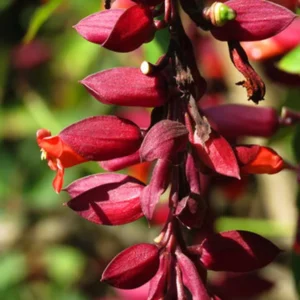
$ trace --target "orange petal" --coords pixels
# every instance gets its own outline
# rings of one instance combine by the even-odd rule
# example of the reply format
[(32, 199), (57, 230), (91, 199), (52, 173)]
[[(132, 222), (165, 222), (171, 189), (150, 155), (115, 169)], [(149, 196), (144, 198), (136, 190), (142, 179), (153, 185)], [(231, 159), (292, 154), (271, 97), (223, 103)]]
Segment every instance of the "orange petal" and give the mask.
[(73, 166), (87, 161), (87, 160), (75, 152), (71, 147), (66, 144), (62, 142), (62, 152), (60, 158), (61, 163), (65, 168)]
[(241, 167), (241, 171), (244, 173), (253, 174), (274, 174), (279, 172), (283, 169), (284, 165), (284, 161), (283, 160), (275, 151), (270, 148), (266, 147), (260, 147), (260, 149), (257, 155), (254, 160), (253, 160), (249, 163)]
[(36, 135), (37, 141), (38, 146), (46, 152), (48, 156), (52, 156), (53, 157), (58, 158), (62, 155), (63, 147), (61, 139), (57, 136), (51, 136), (51, 132), (45, 129), (41, 129), (39, 130), (38, 130)]
[(58, 161), (57, 166), (58, 166), (57, 170), (56, 175), (52, 183), (54, 189), (56, 193), (59, 193), (61, 191), (63, 184), (64, 178), (64, 169), (61, 164), (59, 160)]

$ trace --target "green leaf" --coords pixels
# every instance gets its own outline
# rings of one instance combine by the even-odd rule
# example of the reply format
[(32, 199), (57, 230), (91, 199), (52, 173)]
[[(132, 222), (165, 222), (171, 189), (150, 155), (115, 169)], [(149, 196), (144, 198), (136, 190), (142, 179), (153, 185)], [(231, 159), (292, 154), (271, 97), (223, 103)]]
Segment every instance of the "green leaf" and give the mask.
[(295, 48), (287, 54), (279, 61), (277, 65), (280, 70), (293, 74), (300, 74), (300, 46), (299, 46)]
[(39, 29), (47, 20), (54, 12), (62, 2), (62, 0), (51, 0), (39, 8), (37, 8), (30, 22), (28, 30), (23, 40), (26, 44), (27, 43), (34, 39)]

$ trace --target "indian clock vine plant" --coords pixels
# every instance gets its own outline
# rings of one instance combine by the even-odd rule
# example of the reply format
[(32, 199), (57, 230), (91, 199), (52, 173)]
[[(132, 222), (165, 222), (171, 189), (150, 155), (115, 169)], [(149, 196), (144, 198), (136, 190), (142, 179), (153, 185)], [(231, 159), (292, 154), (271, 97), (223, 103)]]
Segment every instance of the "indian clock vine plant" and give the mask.
[[(154, 65), (144, 60), (140, 68), (121, 67), (100, 71), (85, 78), (80, 82), (96, 100), (111, 105), (152, 108), (150, 127), (141, 128), (130, 120), (113, 115), (92, 116), (69, 126), (53, 137), (47, 129), (37, 130), (37, 142), (49, 166), (56, 174), (53, 184), (54, 189), (58, 194), (62, 189), (72, 197), (66, 205), (80, 216), (96, 224), (113, 226), (125, 224), (144, 217), (151, 223), (162, 193), (168, 197), (168, 215), (159, 235), (151, 243), (141, 242), (126, 249), (117, 255), (104, 270), (101, 280), (121, 289), (133, 289), (149, 282), (148, 299), (222, 299), (207, 281), (207, 270), (243, 273), (254, 271), (267, 265), (274, 260), (281, 250), (265, 238), (252, 232), (237, 230), (216, 233), (210, 225), (213, 213), (205, 191), (208, 178), (216, 177), (241, 179), (250, 174), (273, 174), (293, 167), (271, 148), (254, 144), (240, 144), (237, 139), (242, 136), (272, 137), (280, 127), (293, 124), (300, 119), (296, 112), (286, 111), (280, 116), (274, 108), (243, 104), (202, 105), (208, 90), (207, 80), (200, 74), (201, 56), (195, 55), (192, 39), (183, 25), (182, 16), (185, 12), (198, 30), (228, 44), (228, 52), (233, 66), (243, 75), (243, 80), (235, 84), (245, 88), (245, 99), (258, 104), (265, 98), (266, 88), (262, 79), (249, 62), (241, 42), (256, 41), (271, 38), (286, 29), (297, 17), (291, 10), (270, 1), (258, 0), (230, 0), (224, 3), (199, 0), (155, 0), (111, 1), (107, 0), (103, 11), (97, 12), (81, 20), (74, 28), (87, 41), (116, 52), (129, 52), (154, 39), (156, 32), (167, 28), (170, 41), (166, 52)], [(79, 179), (63, 189), (64, 169), (89, 161), (97, 161), (108, 172), (92, 175)], [(153, 166), (151, 178), (147, 184), (131, 176), (115, 172), (142, 162), (151, 162)], [(199, 238), (196, 243), (187, 242), (186, 233), (190, 230), (197, 230)]]

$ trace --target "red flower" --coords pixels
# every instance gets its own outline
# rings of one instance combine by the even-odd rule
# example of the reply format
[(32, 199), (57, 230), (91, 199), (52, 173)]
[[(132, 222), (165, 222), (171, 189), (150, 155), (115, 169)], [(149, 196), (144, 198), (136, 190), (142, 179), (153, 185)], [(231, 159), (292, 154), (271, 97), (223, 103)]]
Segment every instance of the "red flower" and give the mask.
[(122, 67), (124, 68), (116, 68), (107, 70), (90, 75), (82, 80), (81, 82), (85, 87), (89, 93), (99, 101), (106, 104), (110, 104), (126, 106), (132, 106), (151, 107), (162, 106), (167, 100), (167, 82), (162, 76), (158, 74), (155, 76), (147, 76), (142, 73), (139, 68)]
[(65, 189), (72, 198), (67, 204), (70, 208), (82, 217), (94, 223), (106, 225), (119, 225), (132, 222), (143, 216), (140, 203), (140, 195), (144, 187), (142, 183), (136, 179), (130, 176), (114, 173), (106, 173), (104, 174), (97, 174), (85, 177), (75, 181)]
[(247, 174), (274, 174), (280, 172), (284, 167), (284, 161), (275, 151), (270, 148), (256, 145), (249, 145), (245, 146), (237, 146), (235, 149), (237, 156), (238, 160), (241, 165), (240, 169), (242, 173)]
[(211, 30), (212, 33), (215, 38), (224, 41), (252, 41), (265, 39), (277, 34), (286, 28), (296, 17), (296, 15), (286, 8), (283, 7), (268, 1), (254, 0), (250, 1), (238, 0), (231, 0), (226, 2), (226, 5), (236, 12), (236, 16), (235, 20), (227, 22), (223, 27), (216, 27)]
[(147, 7), (135, 5), (125, 10), (123, 9), (111, 9), (95, 13), (81, 20), (78, 24), (74, 26), (78, 33), (87, 40), (94, 43), (99, 44), (103, 47), (118, 52), (129, 52), (134, 50), (143, 44), (152, 40), (156, 31), (151, 10)]
[(51, 133), (43, 128), (37, 132), (37, 143), (44, 153), (42, 157), (48, 160), (48, 164), (51, 169), (58, 172), (53, 182), (53, 186), (57, 194), (62, 189), (63, 181), (64, 169), (89, 160), (94, 161), (107, 160), (131, 154), (135, 152), (139, 147), (142, 140), (140, 129), (133, 123), (127, 120), (113, 116), (101, 116), (84, 119), (70, 126), (61, 131), (58, 136), (51, 137)]
[(242, 136), (269, 137), (276, 133), (279, 127), (279, 119), (278, 114), (274, 108), (266, 107), (255, 107), (247, 105), (233, 104), (225, 104), (203, 109), (203, 112), (215, 129), (221, 134), (228, 138), (236, 138)]
[(144, 284), (150, 280), (155, 274), (159, 266), (159, 249), (155, 245), (143, 243), (144, 244), (138, 244), (126, 249), (120, 253), (114, 258), (103, 272), (101, 281), (107, 282), (116, 287), (124, 289), (131, 289), (136, 288)]
[(53, 186), (54, 190), (58, 193), (61, 191), (63, 183), (64, 169), (81, 163), (86, 161), (86, 159), (77, 154), (73, 149), (63, 142), (59, 136), (51, 136), (51, 132), (45, 129), (41, 129), (37, 131), (37, 142), (42, 152), (41, 159), (48, 159), (48, 165), (52, 171), (53, 170), (57, 172), (55, 177), (53, 181)]

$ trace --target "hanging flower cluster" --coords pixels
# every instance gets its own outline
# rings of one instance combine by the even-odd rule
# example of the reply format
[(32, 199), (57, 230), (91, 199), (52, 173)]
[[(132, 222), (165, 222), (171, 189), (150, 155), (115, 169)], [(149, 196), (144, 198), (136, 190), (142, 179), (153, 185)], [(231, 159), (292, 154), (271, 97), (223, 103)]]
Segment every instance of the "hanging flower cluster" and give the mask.
[[(150, 128), (142, 128), (127, 119), (115, 116), (97, 116), (85, 119), (66, 128), (56, 136), (51, 136), (49, 131), (42, 129), (37, 132), (37, 142), (42, 151), (42, 157), (48, 160), (49, 167), (57, 173), (53, 185), (56, 192), (60, 192), (63, 186), (64, 169), (89, 161), (98, 161), (109, 173), (91, 175), (77, 180), (64, 189), (71, 197), (67, 205), (80, 216), (94, 223), (105, 225), (119, 225), (132, 222), (144, 216), (151, 222), (162, 194), (168, 193), (168, 215), (160, 235), (155, 240), (153, 244), (143, 243), (135, 245), (118, 254), (109, 264), (102, 275), (102, 280), (118, 288), (133, 289), (150, 281), (148, 299), (185, 299), (191, 295), (193, 299), (220, 299), (207, 283), (207, 271), (251, 272), (268, 264), (281, 252), (274, 244), (257, 234), (239, 230), (217, 233), (209, 230), (206, 224), (212, 213), (206, 197), (202, 178), (227, 177), (239, 180), (249, 174), (273, 174), (290, 167), (273, 149), (264, 146), (238, 144), (236, 139), (242, 136), (271, 137), (281, 126), (293, 124), (292, 111), (280, 117), (275, 109), (234, 104), (212, 105), (203, 105), (207, 89), (207, 83), (198, 70), (192, 43), (182, 25), (180, 12), (181, 8), (200, 29), (210, 32), (214, 38), (227, 42), (232, 63), (245, 79), (237, 84), (245, 87), (248, 99), (257, 104), (265, 97), (265, 84), (250, 64), (240, 42), (255, 41), (271, 38), (289, 26), (297, 16), (293, 12), (284, 7), (269, 1), (259, 0), (232, 0), (210, 4), (197, 0), (142, 0), (126, 1), (117, 0), (112, 3), (105, 1), (105, 10), (92, 14), (73, 26), (84, 39), (116, 52), (129, 52), (152, 40), (159, 29), (168, 28), (170, 39), (168, 50), (155, 65), (143, 61), (140, 68), (121, 67), (102, 71), (88, 76), (80, 82), (96, 100), (106, 104), (126, 106), (153, 107)], [(150, 182), (146, 184), (128, 175), (122, 175), (114, 172), (141, 162), (150, 162), (154, 165)], [(196, 245), (188, 245), (183, 234), (183, 227), (198, 230), (201, 240)]]

